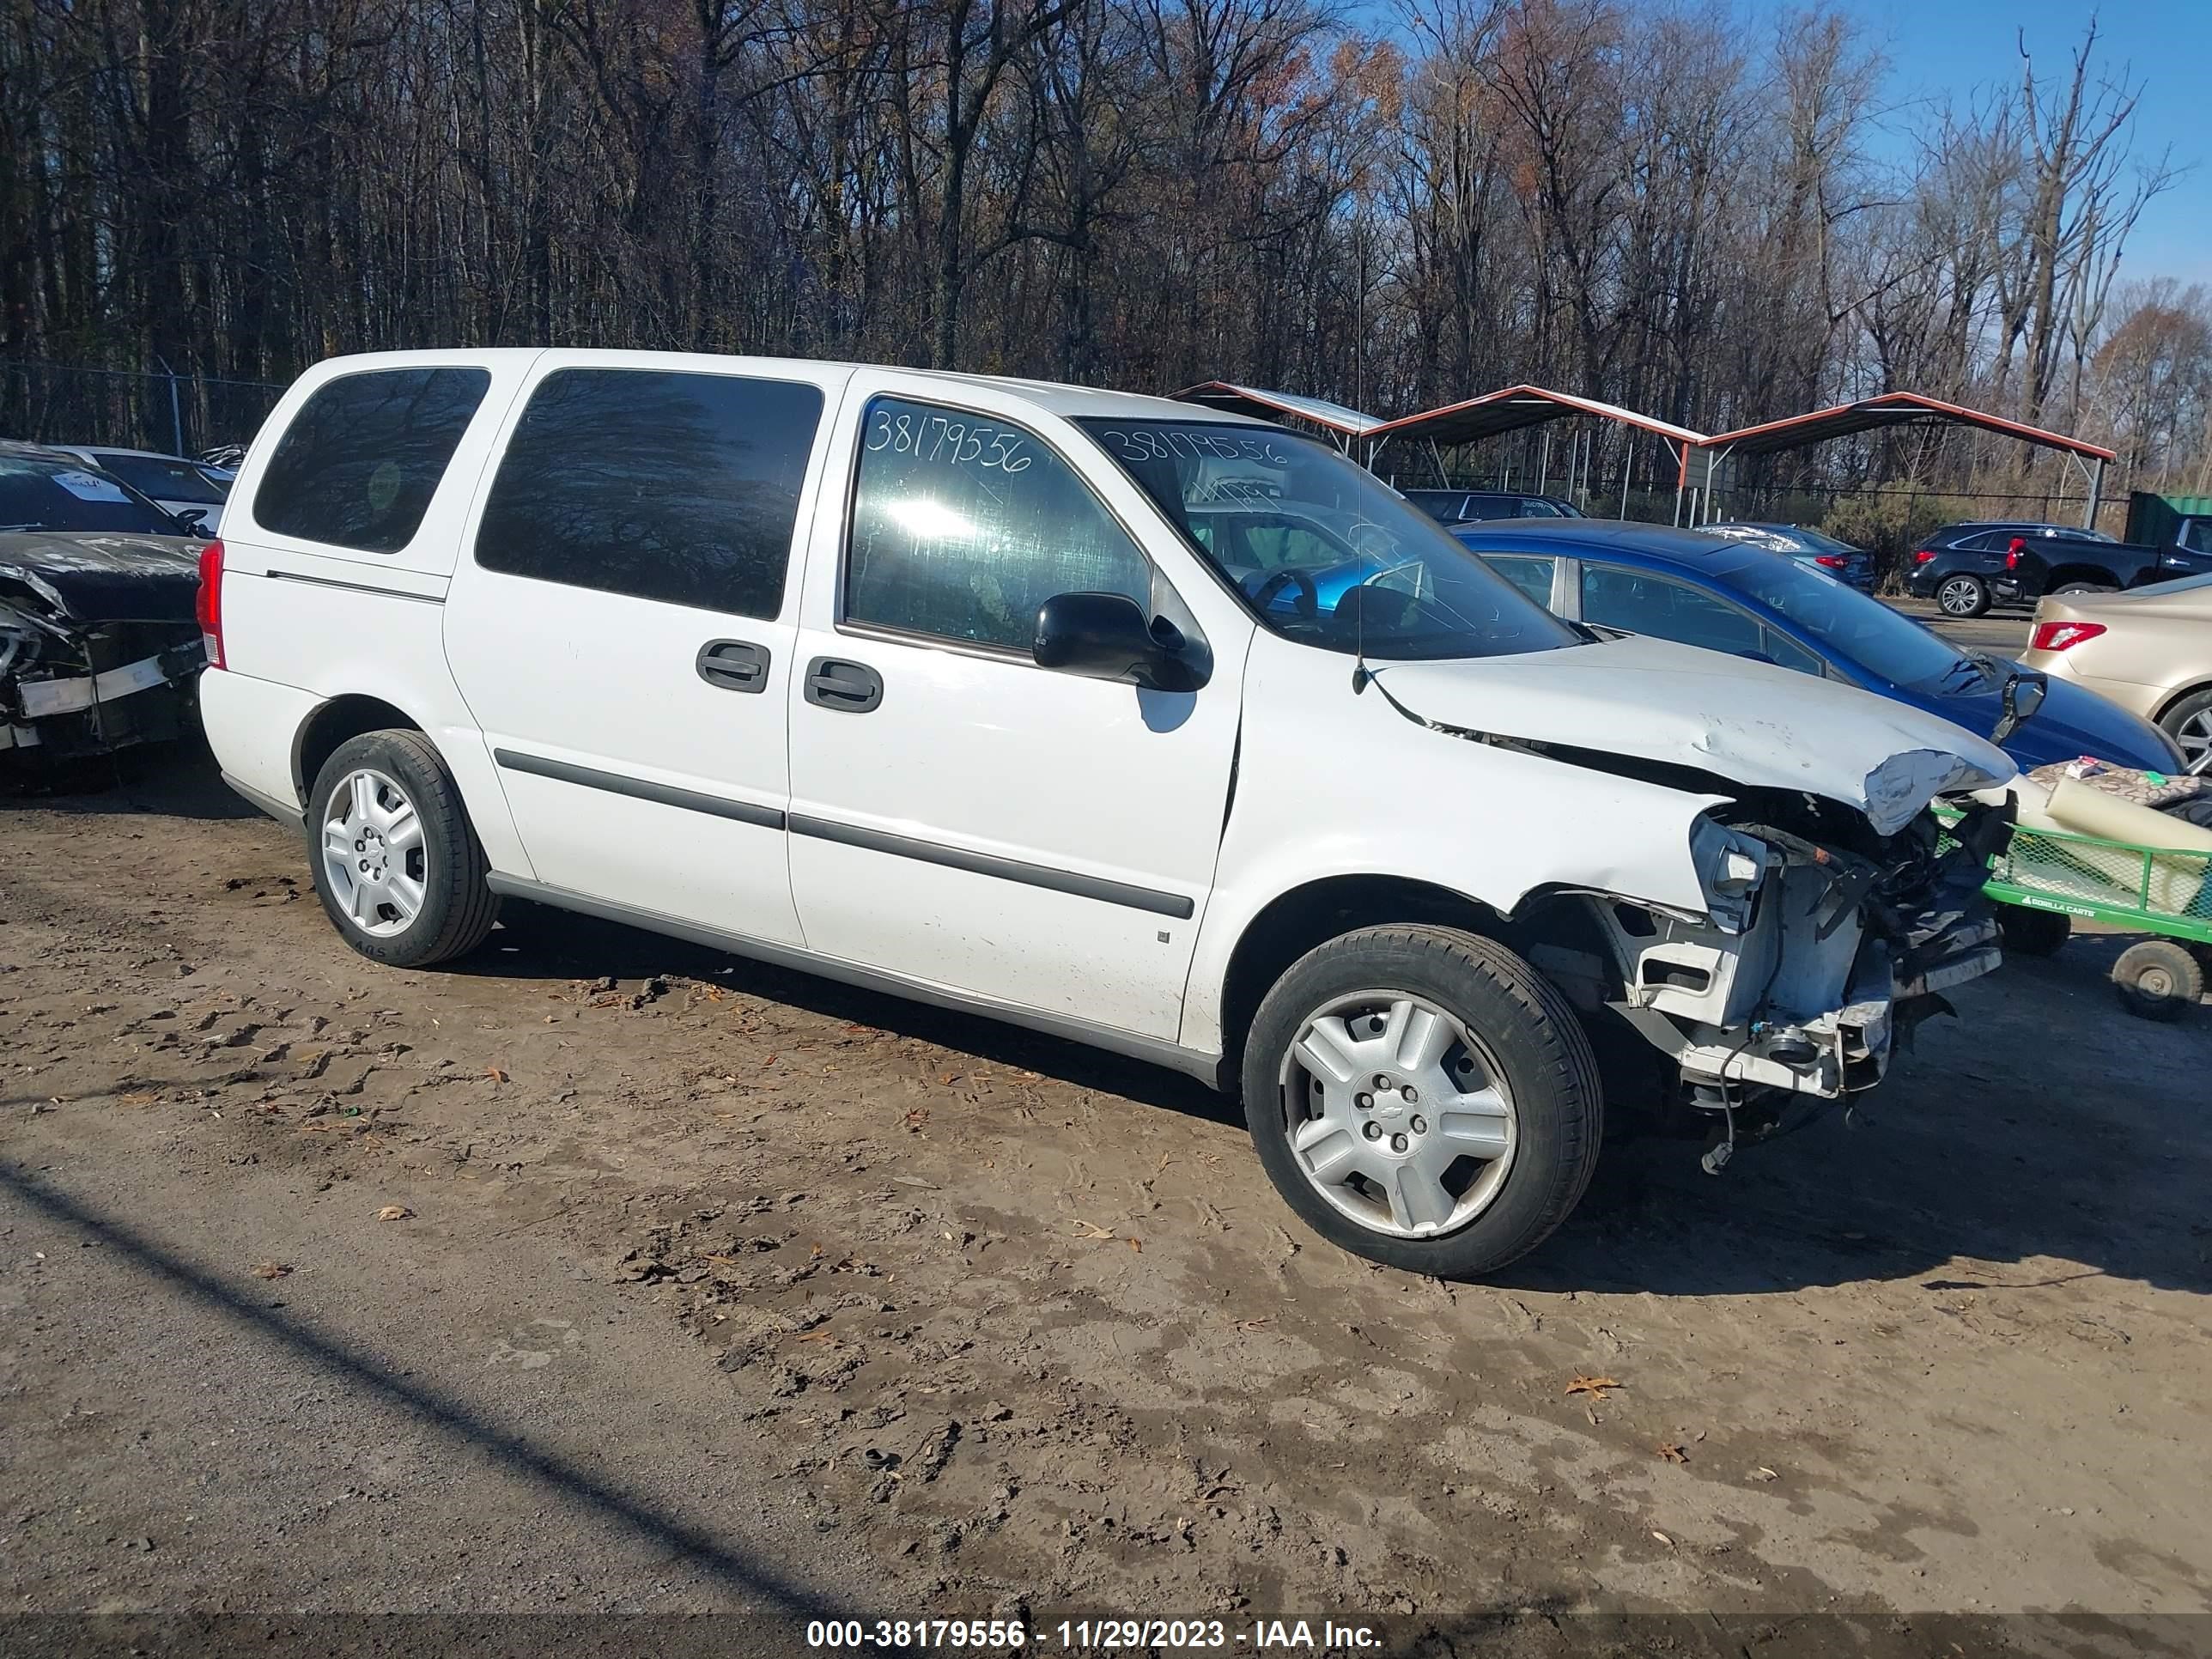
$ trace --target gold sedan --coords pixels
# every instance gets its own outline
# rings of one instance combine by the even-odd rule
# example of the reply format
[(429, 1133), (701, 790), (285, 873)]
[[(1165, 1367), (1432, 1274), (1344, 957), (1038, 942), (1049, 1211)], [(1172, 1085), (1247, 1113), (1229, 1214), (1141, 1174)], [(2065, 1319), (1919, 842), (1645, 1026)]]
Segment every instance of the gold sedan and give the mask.
[(2212, 575), (2201, 575), (2117, 592), (2078, 592), (2046, 596), (2039, 602), (2028, 649), (2019, 660), (2049, 675), (2071, 680), (2160, 725), (2180, 746), (2192, 770), (2212, 770)]

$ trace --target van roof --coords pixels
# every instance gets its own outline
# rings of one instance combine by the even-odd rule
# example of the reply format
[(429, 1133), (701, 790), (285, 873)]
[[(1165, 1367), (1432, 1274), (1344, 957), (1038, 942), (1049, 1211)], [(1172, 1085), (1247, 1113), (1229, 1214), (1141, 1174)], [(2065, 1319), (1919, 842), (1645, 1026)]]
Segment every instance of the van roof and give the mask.
[(329, 374), (403, 367), (412, 363), (490, 364), (504, 359), (554, 357), (567, 364), (730, 372), (743, 366), (806, 362), (821, 368), (864, 369), (913, 375), (951, 385), (975, 386), (1017, 394), (1042, 410), (1066, 417), (1145, 418), (1267, 427), (1267, 422), (1170, 398), (1018, 377), (984, 375), (951, 371), (911, 369), (895, 365), (733, 354), (672, 352), (559, 347), (436, 349), (362, 354), (324, 360), (318, 367)]

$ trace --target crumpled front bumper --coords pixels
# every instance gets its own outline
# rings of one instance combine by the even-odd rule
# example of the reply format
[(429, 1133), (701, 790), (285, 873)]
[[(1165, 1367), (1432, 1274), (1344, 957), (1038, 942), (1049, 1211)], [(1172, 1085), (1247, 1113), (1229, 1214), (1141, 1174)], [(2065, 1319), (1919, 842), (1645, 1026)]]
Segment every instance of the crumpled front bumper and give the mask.
[(1995, 970), (2002, 962), (1998, 924), (1980, 889), (1987, 854), (2009, 830), (2009, 814), (1996, 814), (1970, 846), (1945, 854), (1932, 880), (1908, 907), (1869, 899), (1848, 913), (1835, 902), (1838, 877), (1820, 865), (1793, 864), (1768, 871), (1748, 926), (1735, 932), (1711, 922), (1658, 917), (1652, 937), (1633, 938), (1614, 921), (1616, 951), (1625, 965), (1626, 995), (1618, 1010), (1651, 1042), (1673, 1056), (1693, 1098), (1726, 1105), (1749, 1091), (1776, 1091), (1833, 1099), (1872, 1087), (1885, 1075), (1892, 1054), (1923, 1018), (1950, 1010), (1943, 993)]
[[(0, 672), (0, 750), (27, 750), (52, 760), (105, 752), (140, 742), (173, 738), (183, 731), (191, 684), (206, 660), (198, 634), (180, 629), (168, 648), (96, 672), (57, 672), (50, 664)], [(95, 660), (106, 639), (89, 636), (79, 642), (79, 649)]]

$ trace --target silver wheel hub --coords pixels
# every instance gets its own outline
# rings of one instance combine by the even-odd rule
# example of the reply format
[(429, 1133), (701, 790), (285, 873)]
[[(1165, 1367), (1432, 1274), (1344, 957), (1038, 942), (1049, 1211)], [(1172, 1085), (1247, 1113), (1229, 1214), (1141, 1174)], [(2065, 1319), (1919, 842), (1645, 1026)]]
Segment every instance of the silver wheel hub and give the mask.
[(345, 777), (330, 794), (322, 826), (322, 858), (331, 891), (339, 908), (364, 933), (389, 937), (413, 924), (425, 901), (428, 877), (428, 850), (422, 825), (410, 799), (388, 774), (364, 768)]
[(2193, 763), (2212, 746), (2212, 710), (2206, 710), (2192, 715), (2182, 722), (2175, 735), (2176, 741), (2189, 763)]
[(1316, 1192), (1341, 1213), (1370, 1231), (1400, 1237), (1441, 1237), (1470, 1223), (1492, 1203), (1510, 1170), (1517, 1139), (1517, 1121), (1510, 1089), (1493, 1055), (1459, 1018), (1433, 1002), (1402, 993), (1378, 990), (1334, 999), (1307, 1017), (1280, 1066), (1281, 1098), (1294, 1159)]

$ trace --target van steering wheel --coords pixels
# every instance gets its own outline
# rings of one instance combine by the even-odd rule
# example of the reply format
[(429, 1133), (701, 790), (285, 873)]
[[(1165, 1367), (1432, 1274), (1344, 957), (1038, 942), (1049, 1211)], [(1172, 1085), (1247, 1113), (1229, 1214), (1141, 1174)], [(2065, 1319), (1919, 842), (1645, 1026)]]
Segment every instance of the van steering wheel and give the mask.
[(1295, 584), (1298, 591), (1293, 605), (1297, 615), (1304, 620), (1317, 620), (1320, 613), (1318, 590), (1311, 577), (1304, 569), (1285, 566), (1268, 575), (1252, 593), (1252, 601), (1255, 606), (1264, 611), (1285, 586)]

